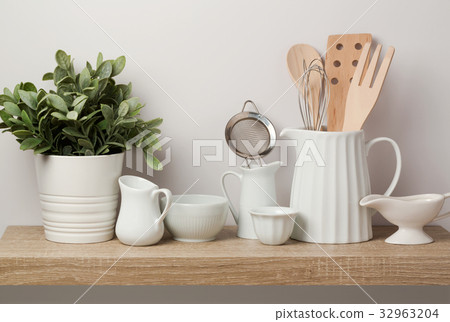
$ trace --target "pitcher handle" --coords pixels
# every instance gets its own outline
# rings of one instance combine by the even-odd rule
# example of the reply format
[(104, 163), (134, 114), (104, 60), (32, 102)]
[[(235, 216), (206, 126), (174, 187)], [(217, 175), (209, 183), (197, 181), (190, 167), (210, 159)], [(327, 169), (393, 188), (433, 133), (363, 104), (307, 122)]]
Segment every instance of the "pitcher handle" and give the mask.
[(242, 175), (233, 171), (228, 171), (224, 173), (221, 178), (221, 184), (222, 190), (224, 194), (227, 199), (230, 210), (237, 225), (238, 223), (239, 214), (236, 211), (230, 199), (225, 187), (225, 177), (228, 175), (233, 175), (239, 178), (240, 182), (242, 179)]
[[(440, 214), (433, 220), (433, 222), (439, 220), (450, 217), (450, 212), (446, 212), (448, 213)], [(450, 198), (450, 193), (446, 193), (445, 195), (444, 193), (444, 199)]]
[(156, 197), (161, 193), (163, 193), (166, 197), (166, 202), (165, 207), (160, 216), (155, 222), (155, 224), (159, 224), (166, 216), (172, 204), (172, 194), (170, 190), (163, 188), (162, 189), (158, 189), (156, 190), (152, 193), (152, 197)]
[(389, 142), (392, 146), (396, 155), (396, 168), (394, 176), (390, 185), (384, 194), (386, 196), (390, 196), (397, 184), (400, 176), (401, 168), (401, 153), (398, 144), (393, 140), (389, 138), (385, 137), (381, 137), (370, 140), (366, 144), (366, 152), (368, 156), (369, 151), (373, 145), (379, 142), (384, 141)]

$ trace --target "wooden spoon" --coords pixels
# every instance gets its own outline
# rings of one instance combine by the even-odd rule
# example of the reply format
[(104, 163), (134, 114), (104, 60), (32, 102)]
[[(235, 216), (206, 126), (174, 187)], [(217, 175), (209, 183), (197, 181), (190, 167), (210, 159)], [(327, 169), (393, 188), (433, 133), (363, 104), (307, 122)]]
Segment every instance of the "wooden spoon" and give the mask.
[[(304, 66), (308, 67), (313, 60), (317, 60), (317, 64), (323, 67), (323, 65), (320, 54), (311, 46), (306, 44), (296, 44), (289, 49), (287, 56), (287, 64), (290, 75), (298, 89), (300, 84), (299, 81), (305, 71)], [(310, 82), (312, 97), (310, 104), (312, 108), (311, 111), (314, 117), (314, 124), (316, 125), (318, 121), (319, 99), (321, 83), (321, 79), (319, 73), (311, 73), (310, 78)]]

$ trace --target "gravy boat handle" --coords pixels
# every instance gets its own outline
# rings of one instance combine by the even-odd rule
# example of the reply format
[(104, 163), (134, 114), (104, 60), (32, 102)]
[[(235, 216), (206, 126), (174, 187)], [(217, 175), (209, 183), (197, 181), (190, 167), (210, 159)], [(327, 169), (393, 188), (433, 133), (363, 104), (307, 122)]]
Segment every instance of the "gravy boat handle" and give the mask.
[[(450, 217), (450, 212), (446, 212), (448, 213), (440, 214), (433, 220), (433, 222), (436, 221)], [(444, 195), (444, 199), (450, 198), (450, 192), (445, 194)]]

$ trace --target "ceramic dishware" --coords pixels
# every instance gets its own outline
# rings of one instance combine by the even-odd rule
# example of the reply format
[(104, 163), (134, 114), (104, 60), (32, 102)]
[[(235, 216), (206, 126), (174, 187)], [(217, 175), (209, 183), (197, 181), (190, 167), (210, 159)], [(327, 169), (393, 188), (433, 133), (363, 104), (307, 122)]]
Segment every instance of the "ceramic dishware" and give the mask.
[(364, 76), (363, 73), (364, 66), (369, 59), (370, 43), (366, 43), (363, 48), (360, 59), (347, 95), (345, 110), (345, 115), (343, 127), (343, 131), (351, 131), (360, 130), (363, 126), (368, 116), (377, 102), (380, 93), (395, 51), (394, 47), (389, 47), (378, 71), (376, 77), (374, 77), (378, 59), (381, 51), (381, 45), (378, 45)]
[[(345, 115), (345, 109), (348, 91), (363, 48), (364, 44), (373, 42), (371, 34), (339, 34), (337, 35), (330, 35), (328, 38), (325, 65), (325, 69), (331, 83), (331, 98), (329, 104), (327, 118), (327, 127), (328, 131), (342, 131)], [(368, 61), (362, 66), (367, 70)]]
[(262, 207), (254, 208), (250, 210), (255, 231), (258, 238), (263, 244), (270, 245), (280, 245), (285, 243), (290, 237), (294, 227), (297, 212), (294, 208), (274, 206), (272, 207)]
[[(167, 230), (172, 234), (175, 240), (186, 242), (203, 242), (215, 240), (217, 234), (223, 229), (228, 213), (227, 201), (224, 197), (212, 195), (191, 194), (189, 195), (179, 195), (173, 196), (173, 203), (168, 212), (165, 222)], [(163, 197), (161, 205), (165, 205), (165, 200)]]
[[(172, 203), (172, 193), (167, 189), (159, 189), (159, 187), (150, 181), (140, 177), (127, 175), (119, 178), (119, 182), (122, 199), (119, 215), (116, 226), (116, 234), (119, 240), (126, 245), (139, 246), (144, 246), (156, 244), (160, 241), (164, 233), (164, 225), (163, 221)], [(160, 210), (158, 198), (160, 194), (164, 194), (167, 201), (162, 212)]]
[[(275, 177), (276, 173), (281, 166), (281, 162), (277, 161), (263, 166), (256, 166), (252, 164), (248, 167), (240, 167), (241, 173), (230, 171), (225, 172), (221, 178), (221, 184), (223, 192), (227, 199), (233, 217), (238, 226), (237, 236), (241, 238), (252, 239), (257, 239), (249, 210), (256, 207), (263, 206), (276, 206), (276, 196)], [(235, 176), (240, 180), (241, 186), (240, 202), (239, 212), (235, 210), (225, 187), (225, 178), (229, 175)]]
[(438, 214), (442, 208), (445, 199), (450, 198), (450, 193), (442, 195), (440, 194), (425, 194), (402, 197), (392, 197), (380, 195), (370, 195), (363, 198), (360, 202), (361, 206), (373, 208), (380, 212), (387, 220), (399, 228), (395, 233), (385, 240), (386, 243), (397, 244), (425, 244), (433, 242), (433, 239), (423, 231), (423, 226), (431, 222), (450, 217), (450, 212), (443, 214)]
[(117, 212), (119, 197), (119, 185), (117, 181), (122, 172), (124, 153), (110, 155), (94, 156), (65, 156), (36, 154), (34, 158), (42, 217), (46, 240), (61, 243), (91, 243), (104, 242), (110, 240), (114, 237), (114, 229), (117, 217)]
[(398, 182), (401, 168), (401, 155), (398, 146), (391, 138), (377, 138), (365, 143), (364, 131), (339, 132), (309, 131), (289, 128), (281, 131), (281, 136), (296, 140), (297, 159), (294, 168), (290, 203), (290, 207), (299, 210), (299, 215), (295, 218), (301, 229), (296, 225), (292, 234), (292, 238), (302, 241), (324, 243), (350, 243), (366, 241), (372, 238), (372, 229), (371, 216), (374, 212), (359, 206), (359, 202), (362, 198), (370, 193), (370, 181), (366, 157), (372, 146), (378, 142), (385, 141), (393, 146), (397, 159), (396, 170), (392, 182), (384, 195), (390, 195)]

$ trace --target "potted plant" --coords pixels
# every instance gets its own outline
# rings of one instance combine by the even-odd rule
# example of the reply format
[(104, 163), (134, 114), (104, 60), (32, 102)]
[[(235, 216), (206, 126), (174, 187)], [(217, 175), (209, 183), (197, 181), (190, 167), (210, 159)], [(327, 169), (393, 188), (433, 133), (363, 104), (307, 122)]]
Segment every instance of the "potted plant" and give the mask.
[(28, 82), (16, 85), (13, 91), (6, 88), (0, 98), (0, 116), (2, 121), (0, 125), (4, 132), (11, 132), (20, 144), (20, 150), (34, 150), (35, 162), (45, 234), (48, 240), (67, 243), (90, 243), (110, 240), (113, 236), (115, 223), (119, 189), (117, 180), (121, 174), (125, 149), (130, 147), (128, 143), (131, 139), (137, 147), (141, 146), (148, 165), (154, 169), (159, 170), (163, 167), (152, 152), (159, 147), (157, 136), (161, 131), (157, 128), (163, 121), (159, 118), (147, 122), (138, 117), (143, 106), (137, 97), (131, 97), (132, 84), (116, 84), (114, 78), (125, 68), (126, 59), (122, 56), (114, 60), (103, 60), (103, 55), (99, 53), (95, 70), (88, 61), (85, 68), (79, 73), (75, 73), (73, 59), (63, 51), (59, 49), (56, 53), (57, 65), (53, 73), (46, 73), (42, 80), (52, 80), (56, 88), (47, 92)]

